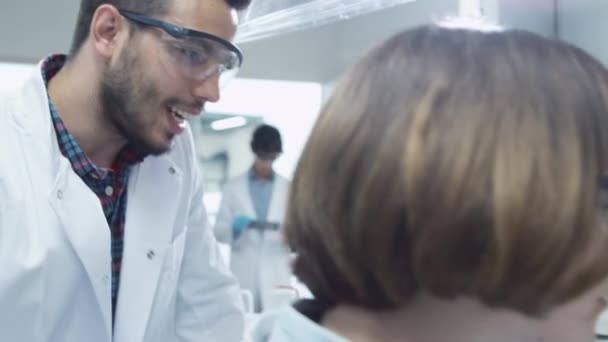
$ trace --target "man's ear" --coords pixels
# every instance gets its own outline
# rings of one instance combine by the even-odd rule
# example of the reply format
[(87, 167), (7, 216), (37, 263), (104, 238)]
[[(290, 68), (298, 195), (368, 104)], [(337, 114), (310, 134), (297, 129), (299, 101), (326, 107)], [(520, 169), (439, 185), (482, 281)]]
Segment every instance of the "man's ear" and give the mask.
[(100, 6), (99, 6), (95, 12), (91, 22), (91, 40), (96, 52), (101, 56), (110, 59), (118, 45), (118, 38), (120, 31), (125, 29), (123, 24), (122, 17), (116, 8), (111, 5), (105, 4)]

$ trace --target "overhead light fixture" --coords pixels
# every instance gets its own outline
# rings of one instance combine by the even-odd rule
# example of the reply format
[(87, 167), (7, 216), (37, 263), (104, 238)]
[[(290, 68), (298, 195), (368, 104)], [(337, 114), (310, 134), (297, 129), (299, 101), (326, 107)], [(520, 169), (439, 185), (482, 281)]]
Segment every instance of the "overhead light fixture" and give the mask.
[(225, 118), (227, 119), (222, 119), (214, 121), (210, 125), (212, 129), (216, 131), (220, 131), (230, 129), (241, 127), (246, 125), (247, 121), (244, 117), (240, 116), (234, 116), (236, 117)]

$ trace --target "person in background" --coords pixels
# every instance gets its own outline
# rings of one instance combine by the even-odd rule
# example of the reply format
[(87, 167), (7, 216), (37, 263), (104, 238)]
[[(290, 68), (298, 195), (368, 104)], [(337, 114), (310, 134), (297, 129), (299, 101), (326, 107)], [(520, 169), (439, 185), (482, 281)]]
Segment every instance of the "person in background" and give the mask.
[(254, 131), (251, 143), (251, 149), (255, 157), (252, 167), (244, 174), (230, 181), (225, 185), (215, 227), (215, 232), (218, 240), (231, 246), (230, 264), (232, 271), (238, 279), (242, 288), (251, 292), (254, 300), (254, 311), (258, 312), (264, 309), (264, 303), (268, 304), (277, 287), (290, 285), (291, 275), (288, 264), (288, 251), (284, 248), (280, 230), (285, 210), (289, 181), (273, 170), (273, 164), (282, 152), (282, 141), (280, 133), (275, 127), (268, 125), (261, 125)]
[(574, 46), (526, 32), (487, 27), (476, 28), (452, 22), (411, 29), (397, 34), (373, 50), (342, 79), (316, 123), (294, 175), (284, 227), (287, 244), (295, 253), (293, 272), (313, 293), (314, 299), (299, 302), (279, 314), (269, 341), (493, 342), (594, 342), (594, 321), (606, 303), (608, 267), (608, 203), (602, 200), (602, 179), (608, 171), (608, 72), (598, 61)]
[(232, 42), (237, 29), (237, 9), (245, 8), (250, 0), (82, 0), (70, 54), (48, 56), (25, 83), (0, 97), (0, 310), (0, 334), (2, 341), (53, 342), (90, 342), (241, 341), (244, 333), (244, 313), (237, 281), (223, 262), (203, 205), (203, 188), (191, 132), (186, 120), (203, 112), (205, 103), (219, 100), (219, 81), (231, 78), (241, 65), (242, 53)]

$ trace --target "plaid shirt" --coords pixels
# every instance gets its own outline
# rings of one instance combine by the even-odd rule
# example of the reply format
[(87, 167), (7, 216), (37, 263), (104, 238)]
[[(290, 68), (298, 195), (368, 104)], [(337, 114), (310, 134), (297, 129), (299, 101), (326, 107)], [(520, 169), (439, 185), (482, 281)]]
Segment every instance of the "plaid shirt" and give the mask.
[[(123, 249), (124, 228), (127, 199), (127, 187), (129, 175), (133, 165), (142, 160), (127, 147), (119, 153), (110, 169), (104, 169), (95, 165), (82, 150), (77, 142), (64, 125), (49, 96), (50, 111), (61, 152), (69, 160), (74, 171), (98, 197), (100, 201), (111, 232), (112, 280), (112, 312), (114, 317), (119, 288)], [(65, 64), (66, 59), (65, 55), (54, 55), (47, 58), (42, 65), (42, 75), (46, 84)]]

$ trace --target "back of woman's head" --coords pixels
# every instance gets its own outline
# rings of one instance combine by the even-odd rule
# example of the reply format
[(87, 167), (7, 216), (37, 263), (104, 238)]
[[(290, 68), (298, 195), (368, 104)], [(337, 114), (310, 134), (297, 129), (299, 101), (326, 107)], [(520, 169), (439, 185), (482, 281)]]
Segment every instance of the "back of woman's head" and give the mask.
[(400, 33), (376, 48), (344, 77), (321, 114), (298, 165), (293, 182), (285, 228), (287, 241), (297, 254), (293, 270), (317, 298), (330, 304), (351, 304), (374, 309), (389, 309), (405, 304), (414, 293), (422, 291), (444, 298), (466, 296), (478, 299), (491, 306), (510, 308), (530, 314), (540, 314), (590, 289), (608, 275), (608, 238), (600, 195), (608, 154), (608, 78), (606, 70), (587, 54), (575, 47), (525, 32), (450, 28), (438, 25), (422, 27)]

